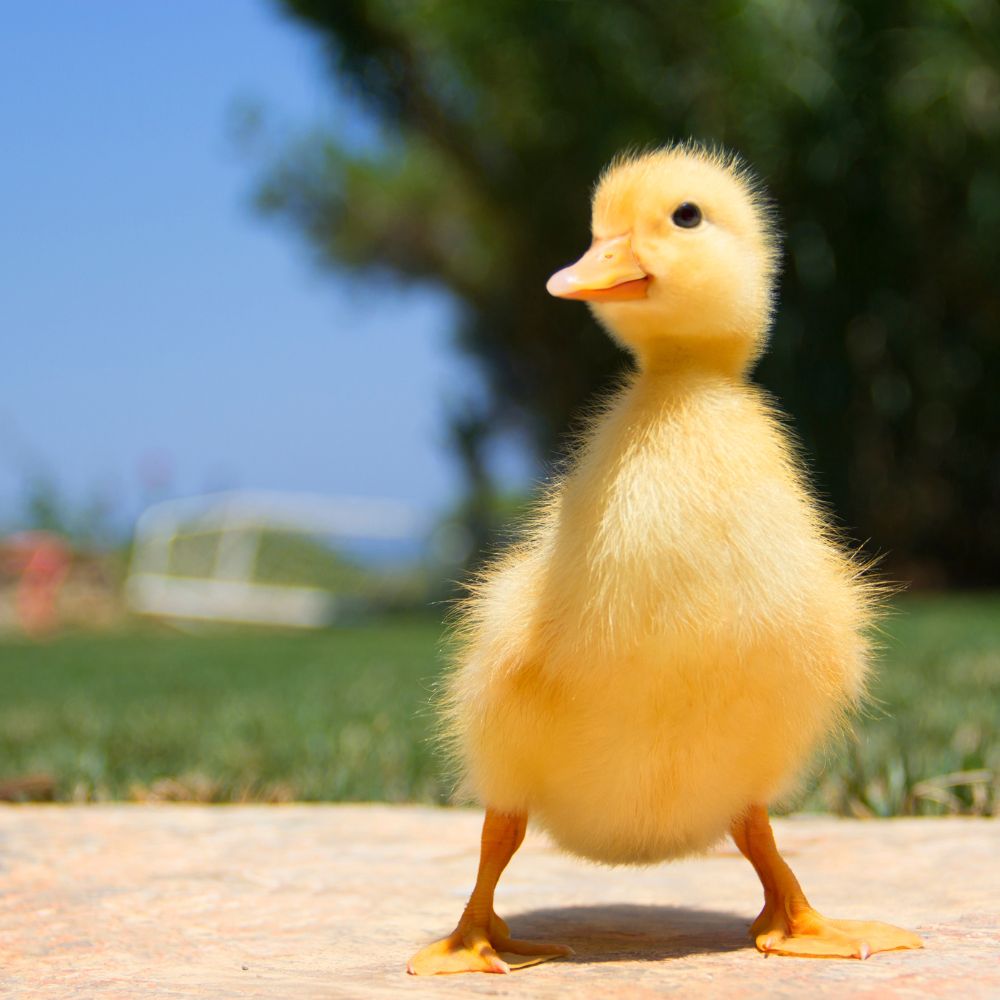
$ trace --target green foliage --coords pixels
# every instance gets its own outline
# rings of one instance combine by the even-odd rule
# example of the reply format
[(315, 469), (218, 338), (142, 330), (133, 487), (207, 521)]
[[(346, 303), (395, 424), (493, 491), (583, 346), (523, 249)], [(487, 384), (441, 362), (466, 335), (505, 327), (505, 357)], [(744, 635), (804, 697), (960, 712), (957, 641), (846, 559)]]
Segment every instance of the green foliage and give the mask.
[(998, 450), (1000, 446), (1000, 286), (996, 281), (1000, 218), (1000, 5), (984, 0), (915, 5), (898, 0), (710, 0), (696, 5), (673, 0), (453, 3), (432, 0), (283, 0), (289, 12), (315, 29), (327, 43), (338, 85), (381, 125), (377, 140), (359, 145), (338, 130), (297, 142), (270, 168), (261, 203), (302, 230), (330, 263), (446, 286), (463, 306), (457, 340), (486, 374), (491, 396), (480, 411), (463, 414), (456, 438), (474, 494), (484, 486), (483, 436), (513, 428), (527, 433), (541, 458), (552, 459), (573, 417), (626, 364), (581, 308), (548, 299), (544, 279), (586, 247), (589, 186), (615, 151), (689, 136), (739, 149), (764, 177), (785, 219), (787, 258), (773, 347), (759, 374), (791, 411), (824, 490), (851, 531), (888, 553), (896, 574), (965, 582), (996, 580), (1000, 556)]
[(30, 469), (24, 479), (23, 509), (20, 520), (27, 529), (51, 532), (62, 535), (78, 545), (106, 547), (115, 540), (115, 532), (112, 524), (110, 504), (105, 497), (97, 495), (82, 503), (75, 503), (67, 498), (60, 490), (51, 474), (37, 469)]
[[(188, 636), (150, 631), (121, 635), (69, 635), (44, 643), (0, 642), (0, 780), (37, 773), (51, 773), (60, 799), (105, 799), (155, 795), (223, 801), (253, 799), (444, 801), (447, 779), (433, 748), (431, 698), (441, 667), (439, 626), (425, 619), (388, 619), (347, 630), (305, 634), (249, 631)], [(873, 690), (874, 702), (857, 722), (856, 737), (830, 750), (800, 806), (854, 815), (959, 812), (1000, 814), (1000, 618), (998, 597), (905, 599), (889, 623), (885, 654)]]

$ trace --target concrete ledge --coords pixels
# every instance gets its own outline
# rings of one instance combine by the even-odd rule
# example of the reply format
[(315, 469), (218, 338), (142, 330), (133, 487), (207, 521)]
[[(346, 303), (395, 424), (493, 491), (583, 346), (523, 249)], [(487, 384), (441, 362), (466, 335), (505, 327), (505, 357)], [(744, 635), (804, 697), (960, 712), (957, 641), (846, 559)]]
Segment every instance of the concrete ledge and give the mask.
[(745, 928), (760, 907), (760, 889), (748, 864), (731, 848), (700, 859), (645, 869), (602, 869), (565, 857), (531, 834), (501, 883), (496, 906), (519, 936), (538, 935), (572, 944), (578, 956), (501, 977), (484, 975), (419, 979), (403, 974), (404, 961), (416, 947), (451, 929), (470, 889), (476, 861), (480, 815), (471, 811), (385, 806), (0, 806), (0, 997), (194, 998), (198, 997), (339, 998), (507, 996), (633, 998), (658, 997), (1000, 997), (1000, 822), (993, 820), (903, 820), (877, 823), (800, 817), (776, 823), (777, 838), (815, 904), (831, 916), (884, 919), (918, 931), (926, 940), (925, 951), (876, 956), (866, 962), (763, 958), (750, 947)]

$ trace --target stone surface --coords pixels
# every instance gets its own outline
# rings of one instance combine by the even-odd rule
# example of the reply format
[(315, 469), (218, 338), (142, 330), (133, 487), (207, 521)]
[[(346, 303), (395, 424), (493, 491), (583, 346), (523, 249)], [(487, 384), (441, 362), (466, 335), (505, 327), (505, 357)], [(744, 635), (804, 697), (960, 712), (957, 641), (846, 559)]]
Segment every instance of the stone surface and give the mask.
[(402, 971), (407, 957), (420, 945), (451, 930), (470, 888), (478, 849), (479, 814), (469, 811), (387, 806), (0, 806), (0, 997), (193, 998), (197, 997), (342, 998), (507, 996), (633, 998), (658, 997), (1000, 997), (1000, 822), (988, 820), (913, 820), (866, 822), (800, 817), (775, 823), (779, 842), (815, 904), (831, 916), (885, 919), (922, 933), (927, 950), (876, 956), (866, 962), (765, 958), (750, 948), (745, 929), (760, 906), (760, 889), (750, 866), (730, 847), (707, 857), (648, 869), (602, 869), (559, 854), (542, 838), (531, 834), (500, 884), (496, 906), (516, 934), (561, 940), (576, 948), (577, 957), (501, 976), (409, 977)]

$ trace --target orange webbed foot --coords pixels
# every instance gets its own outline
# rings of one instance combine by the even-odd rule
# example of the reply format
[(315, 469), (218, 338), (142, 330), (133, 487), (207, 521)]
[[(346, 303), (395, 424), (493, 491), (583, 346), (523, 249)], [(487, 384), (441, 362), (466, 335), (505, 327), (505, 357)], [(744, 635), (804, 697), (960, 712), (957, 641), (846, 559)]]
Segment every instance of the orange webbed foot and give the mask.
[(923, 948), (923, 943), (917, 935), (889, 924), (875, 921), (837, 920), (825, 917), (810, 907), (799, 908), (792, 916), (779, 907), (765, 909), (749, 930), (757, 949), (766, 955), (772, 954), (801, 957), (866, 959), (875, 953)]
[(867, 959), (870, 955), (880, 952), (923, 948), (922, 940), (913, 933), (882, 922), (835, 920), (823, 916), (810, 905), (794, 874), (777, 849), (765, 806), (753, 804), (733, 824), (731, 830), (734, 841), (741, 852), (754, 866), (765, 891), (765, 907), (751, 927), (750, 932), (758, 950), (767, 955), (773, 954), (802, 957)]
[(573, 954), (571, 947), (553, 943), (525, 941), (511, 938), (506, 923), (494, 914), (488, 927), (462, 923), (452, 934), (421, 949), (407, 962), (407, 972), (417, 975), (451, 974), (465, 972), (480, 972), (505, 974), (517, 969)]

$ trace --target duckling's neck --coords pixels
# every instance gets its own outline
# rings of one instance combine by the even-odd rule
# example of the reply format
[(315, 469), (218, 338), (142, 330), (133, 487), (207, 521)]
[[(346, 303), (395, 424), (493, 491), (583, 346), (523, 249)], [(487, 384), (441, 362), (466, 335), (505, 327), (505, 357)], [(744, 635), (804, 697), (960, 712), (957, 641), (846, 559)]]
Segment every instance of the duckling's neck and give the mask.
[(671, 338), (659, 338), (632, 348), (642, 380), (650, 380), (686, 378), (715, 380), (720, 379), (744, 382), (756, 355), (753, 344), (745, 335), (729, 335), (721, 333)]
[(742, 373), (709, 365), (689, 363), (662, 363), (639, 367), (628, 389), (621, 397), (622, 414), (627, 414), (620, 429), (627, 438), (637, 435), (649, 445), (658, 447), (662, 441), (656, 428), (663, 426), (675, 427), (678, 409), (688, 410), (692, 405), (699, 407), (698, 400), (714, 400), (742, 395), (748, 389), (748, 381)]

